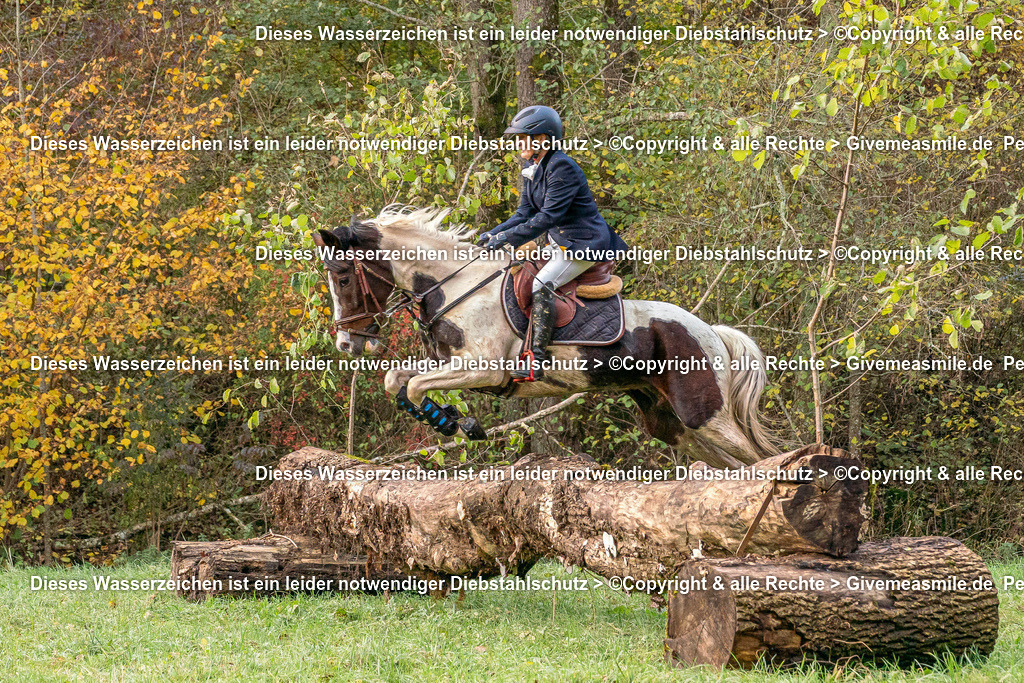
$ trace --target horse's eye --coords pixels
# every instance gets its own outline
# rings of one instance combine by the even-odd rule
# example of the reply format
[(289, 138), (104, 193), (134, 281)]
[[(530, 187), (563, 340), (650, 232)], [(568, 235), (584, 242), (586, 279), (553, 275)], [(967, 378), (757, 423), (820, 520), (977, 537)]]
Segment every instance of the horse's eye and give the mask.
[(346, 276), (338, 276), (338, 281), (341, 286), (347, 286), (349, 283), (349, 278)]

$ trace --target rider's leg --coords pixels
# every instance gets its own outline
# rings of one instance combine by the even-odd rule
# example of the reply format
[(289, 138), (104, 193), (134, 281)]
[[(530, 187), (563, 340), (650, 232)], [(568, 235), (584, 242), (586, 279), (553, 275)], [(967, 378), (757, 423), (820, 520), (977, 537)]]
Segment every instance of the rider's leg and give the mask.
[(594, 265), (592, 261), (573, 260), (567, 256), (565, 251), (557, 247), (549, 250), (551, 258), (536, 276), (532, 284), (533, 298), (531, 312), (533, 368), (516, 369), (511, 373), (513, 378), (521, 380), (538, 379), (543, 378), (543, 368), (541, 364), (548, 359), (547, 348), (552, 339), (555, 320), (554, 293), (557, 288), (569, 282)]

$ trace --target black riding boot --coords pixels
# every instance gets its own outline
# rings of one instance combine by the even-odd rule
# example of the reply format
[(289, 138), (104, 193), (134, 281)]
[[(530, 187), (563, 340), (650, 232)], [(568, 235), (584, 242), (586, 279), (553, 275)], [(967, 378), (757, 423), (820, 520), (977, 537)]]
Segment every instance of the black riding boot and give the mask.
[[(532, 340), (532, 368), (528, 365), (524, 368), (518, 368), (511, 373), (513, 379), (521, 381), (532, 381), (542, 379), (544, 374), (542, 364), (548, 360), (547, 348), (550, 344), (553, 335), (555, 319), (554, 292), (549, 286), (545, 285), (534, 296), (531, 310)], [(530, 354), (525, 355), (530, 359)]]

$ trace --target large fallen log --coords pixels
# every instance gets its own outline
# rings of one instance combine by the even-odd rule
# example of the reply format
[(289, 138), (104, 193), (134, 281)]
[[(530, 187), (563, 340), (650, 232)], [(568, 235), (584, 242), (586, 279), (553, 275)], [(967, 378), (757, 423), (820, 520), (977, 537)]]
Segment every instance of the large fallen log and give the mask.
[(606, 480), (610, 471), (585, 458), (527, 457), (509, 466), (445, 476), (413, 465), (382, 468), (311, 447), (286, 455), (265, 498), (279, 529), (316, 538), (332, 550), (366, 555), (381, 566), (400, 567), (421, 576), (492, 576), (529, 567), (538, 557), (555, 557), (607, 577), (649, 578), (663, 576), (699, 548), (705, 556), (726, 556), (736, 553), (749, 529), (748, 550), (762, 554), (823, 553), (840, 556), (856, 550), (863, 514), (864, 482), (838, 475), (844, 469), (856, 471), (861, 464), (841, 451), (817, 444), (736, 470), (713, 470), (701, 464), (679, 472), (685, 480), (643, 482)]
[(998, 597), (991, 575), (981, 558), (957, 541), (946, 537), (900, 538), (866, 543), (856, 552), (841, 559), (802, 554), (775, 558), (741, 558), (711, 559), (689, 563), (679, 572), (680, 590), (669, 593), (666, 657), (670, 663), (752, 666), (761, 656), (774, 664), (798, 663), (807, 658), (836, 662), (851, 659), (933, 663), (937, 654), (991, 653), (998, 633)]

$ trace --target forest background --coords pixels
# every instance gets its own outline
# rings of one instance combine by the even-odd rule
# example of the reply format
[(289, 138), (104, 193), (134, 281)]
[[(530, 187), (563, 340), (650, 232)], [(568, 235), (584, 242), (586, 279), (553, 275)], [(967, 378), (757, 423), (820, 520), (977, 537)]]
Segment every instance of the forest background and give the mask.
[[(512, 152), (257, 151), (255, 140), (315, 137), (336, 139), (497, 138), (516, 109), (541, 102), (561, 111), (568, 138), (704, 138), (708, 151), (656, 154), (593, 146), (571, 153), (584, 169), (604, 216), (630, 244), (645, 247), (824, 249), (833, 255), (806, 261), (674, 261), (619, 264), (628, 297), (669, 301), (751, 334), (769, 355), (826, 359), (825, 371), (773, 373), (761, 408), (789, 446), (822, 440), (858, 454), (875, 469), (1024, 467), (1024, 372), (1000, 366), (1004, 355), (1024, 359), (1022, 263), (959, 258), (971, 250), (1022, 247), (1023, 152), (1002, 147), (1003, 136), (1022, 137), (1023, 40), (992, 40), (992, 27), (1022, 29), (1019, 3), (947, 0), (769, 3), (618, 0), (459, 0), (437, 4), (258, 0), (221, 3), (7, 2), (0, 11), (0, 335), (4, 347), (0, 399), (0, 544), (27, 562), (105, 561), (122, 547), (120, 541), (81, 543), (126, 528), (146, 528), (134, 541), (159, 546), (169, 539), (234, 535), (264, 523), (255, 507), (222, 506), (263, 489), (254, 472), (305, 443), (385, 462), (406, 451), (430, 466), (507, 461), (526, 449), (586, 453), (612, 466), (670, 467), (680, 457), (639, 430), (636, 408), (626, 397), (594, 396), (499, 442), (436, 451), (433, 433), (399, 414), (383, 391), (382, 373), (267, 371), (160, 373), (35, 368), (31, 358), (89, 361), (95, 354), (121, 358), (337, 358), (329, 335), (330, 305), (317, 262), (256, 261), (256, 247), (311, 249), (310, 230), (372, 215), (389, 203), (452, 208), (451, 219), (488, 230), (515, 210), (519, 176)], [(947, 534), (1010, 560), (1024, 553), (1024, 486), (1019, 482), (937, 480), (871, 487), (871, 535)], [(512, 24), (562, 29), (698, 26), (778, 26), (811, 30), (807, 41), (482, 41), (478, 30)], [(193, 152), (103, 151), (91, 137), (249, 139), (250, 149)], [(990, 140), (992, 149), (943, 152), (850, 151), (844, 143), (848, 138)], [(447, 41), (319, 41), (320, 25), (348, 29), (419, 27), (450, 32)], [(940, 359), (963, 358), (969, 367), (958, 372), (848, 371), (845, 359)], [(837, 259), (832, 247), (944, 249), (950, 258), (884, 263)], [(834, 38), (833, 27), (945, 29), (951, 37), (906, 43)], [(450, 395), (496, 426), (551, 403)], [(766, 137), (836, 139), (825, 151), (772, 152), (729, 148), (732, 142)], [(394, 356), (420, 355), (418, 334), (407, 317), (385, 329)], [(312, 31), (313, 40), (257, 40), (256, 26)], [(32, 137), (89, 142), (82, 150), (32, 150)], [(476, 28), (474, 40), (454, 40), (454, 27)], [(979, 356), (994, 361), (990, 369), (971, 367)]]

